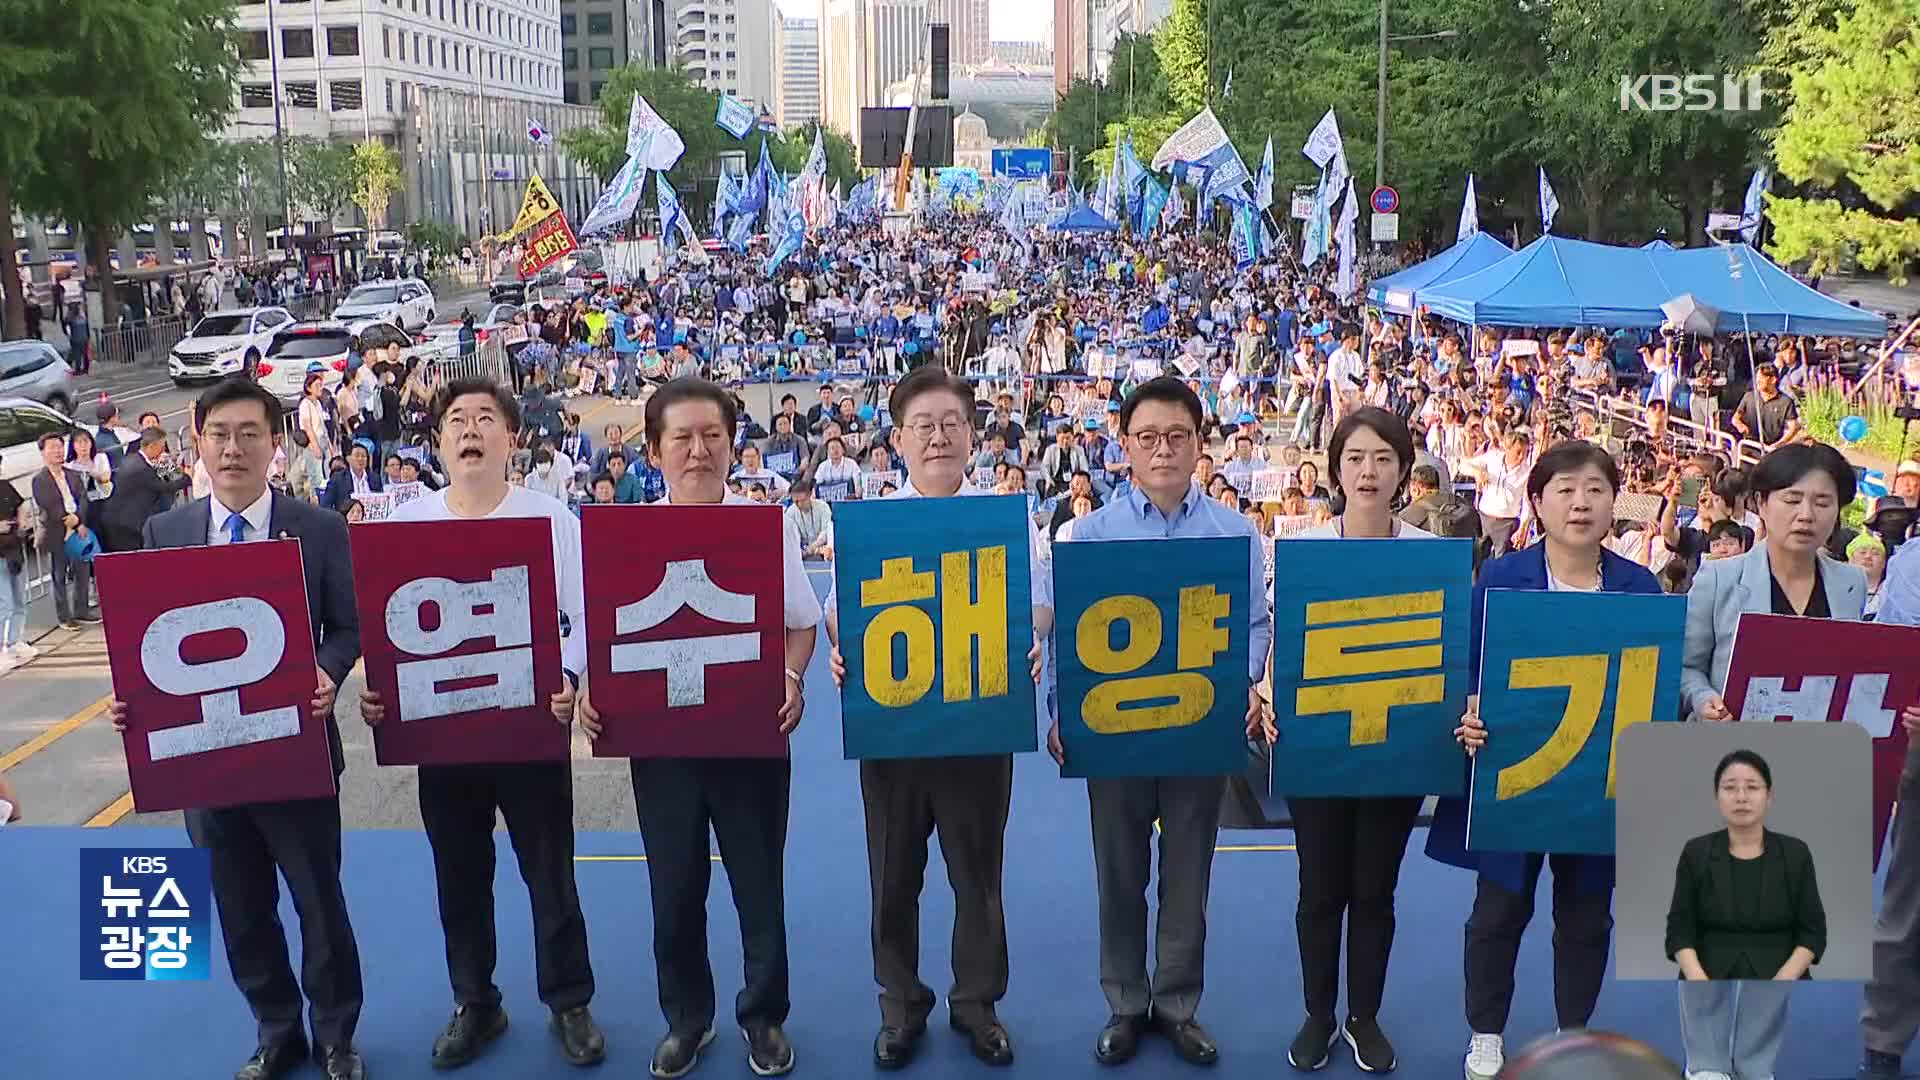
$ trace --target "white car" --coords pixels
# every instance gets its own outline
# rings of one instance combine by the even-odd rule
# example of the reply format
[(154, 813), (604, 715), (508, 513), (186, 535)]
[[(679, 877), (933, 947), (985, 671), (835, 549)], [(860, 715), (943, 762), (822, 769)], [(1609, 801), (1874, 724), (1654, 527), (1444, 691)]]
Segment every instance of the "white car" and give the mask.
[(52, 433), (64, 435), (81, 426), (64, 414), (36, 401), (19, 397), (0, 398), (0, 481), (12, 483), (23, 498), (31, 501), (31, 476), (43, 465), (37, 442), (42, 435)]
[(218, 311), (206, 315), (170, 351), (168, 361), (169, 376), (176, 385), (183, 386), (196, 382), (212, 381), (238, 373), (251, 373), (262, 358), (275, 333), (294, 321), (290, 313), (282, 307), (253, 307)]
[[(477, 343), (485, 343), (492, 334), (503, 331), (510, 326), (515, 313), (521, 309), (513, 303), (493, 303), (476, 313), (475, 331)], [(460, 319), (450, 319), (432, 324), (421, 333), (424, 343), (437, 346), (445, 353), (457, 353), (461, 323)]]
[(409, 331), (422, 330), (435, 320), (436, 302), (429, 286), (420, 279), (369, 281), (356, 287), (343, 299), (332, 315), (333, 319), (345, 323), (367, 320), (378, 320), (392, 322)]
[(354, 330), (342, 321), (325, 320), (291, 323), (274, 335), (256, 369), (256, 382), (276, 395), (285, 404), (295, 404), (304, 396), (304, 388), (309, 372), (323, 375), (325, 388), (330, 392), (338, 388), (344, 375)]

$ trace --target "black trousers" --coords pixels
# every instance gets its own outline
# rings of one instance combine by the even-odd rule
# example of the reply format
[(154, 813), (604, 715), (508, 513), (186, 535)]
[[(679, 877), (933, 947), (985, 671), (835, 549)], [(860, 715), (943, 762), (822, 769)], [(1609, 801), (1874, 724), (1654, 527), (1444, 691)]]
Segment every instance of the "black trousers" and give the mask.
[(489, 765), (421, 766), (418, 770), (419, 805), (434, 857), (440, 915), (446, 942), (447, 963), (456, 1004), (481, 1008), (498, 1007), (502, 995), (493, 980), (497, 962), (494, 889), (496, 852), (493, 834), (497, 813), (504, 819), (531, 902), (539, 998), (555, 1012), (587, 1005), (595, 994), (585, 925), (574, 874), (573, 800), (570, 762)]
[(951, 942), (954, 982), (948, 996), (953, 1018), (969, 1025), (991, 1019), (1008, 986), (1008, 955), (1002, 894), (1003, 860), (1012, 781), (1012, 755), (863, 761), (860, 768), (872, 892), (872, 942), (883, 1024), (910, 1029), (924, 1024), (934, 1005), (934, 994), (919, 978), (920, 895), (923, 889), (929, 838), (938, 829), (941, 850), (955, 898), (955, 917)]
[(1347, 1015), (1365, 1020), (1376, 1017), (1381, 1004), (1395, 929), (1394, 894), (1405, 849), (1423, 801), (1417, 797), (1351, 798), (1288, 798), (1295, 828), (1299, 878), (1296, 924), (1307, 1013), (1322, 1020), (1337, 1020), (1343, 916), (1347, 962)]
[(1558, 1025), (1562, 1029), (1585, 1027), (1592, 1016), (1605, 976), (1612, 926), (1611, 891), (1583, 896), (1576, 892), (1574, 879), (1562, 856), (1528, 856), (1524, 892), (1516, 893), (1481, 875), (1472, 912), (1465, 926), (1465, 1009), (1470, 1029), (1477, 1034), (1504, 1034), (1514, 993), (1514, 970), (1523, 934), (1534, 913), (1534, 894), (1545, 859), (1553, 861), (1554, 995)]
[[(311, 1041), (321, 1047), (351, 1047), (364, 997), (360, 961), (341, 886), (341, 815), (336, 799), (315, 799), (185, 812), (186, 825), (193, 846), (210, 851), (211, 883), (232, 976), (255, 1015), (262, 1044), (284, 1042), (302, 1035), (303, 991), (311, 1009)], [(300, 921), (302, 948), (301, 976), (297, 984), (290, 964), (285, 931), (279, 915), (279, 877), (284, 876)]]
[(634, 759), (630, 766), (639, 824), (647, 857), (654, 921), (653, 944), (662, 1010), (671, 1032), (696, 1036), (712, 1026), (716, 1007), (714, 980), (708, 951), (707, 906), (712, 869), (708, 828), (717, 840), (738, 915), (744, 962), (744, 986), (735, 999), (735, 1020), (742, 1026), (784, 1023), (790, 1011), (789, 970), (784, 905), (784, 853), (789, 811), (791, 764), (787, 758), (767, 759)]

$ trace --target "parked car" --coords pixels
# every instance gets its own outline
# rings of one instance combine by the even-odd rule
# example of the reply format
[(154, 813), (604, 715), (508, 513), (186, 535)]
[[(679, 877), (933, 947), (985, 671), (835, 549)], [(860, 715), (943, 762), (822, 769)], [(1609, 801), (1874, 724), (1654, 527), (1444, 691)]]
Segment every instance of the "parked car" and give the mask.
[(41, 436), (48, 433), (67, 434), (80, 425), (71, 419), (69, 414), (37, 401), (22, 397), (0, 397), (0, 481), (12, 483), (24, 498), (31, 500), (30, 478), (43, 464), (37, 444)]
[(524, 303), (527, 293), (527, 283), (517, 278), (504, 278), (493, 281), (489, 288), (489, 301), (495, 303)]
[(363, 284), (352, 290), (333, 311), (333, 319), (345, 323), (361, 320), (379, 319), (393, 322), (410, 331), (424, 328), (435, 320), (436, 302), (429, 285), (419, 279), (409, 278), (396, 281), (376, 281)]
[[(510, 325), (514, 314), (520, 309), (518, 305), (511, 303), (493, 303), (481, 311), (476, 312), (475, 328), (477, 341), (484, 344), (492, 334), (503, 330)], [(436, 322), (423, 332), (424, 343), (440, 347), (444, 351), (457, 352), (461, 322), (457, 317)]]
[(354, 330), (346, 323), (335, 319), (292, 323), (275, 334), (255, 370), (256, 383), (274, 393), (284, 403), (295, 404), (302, 396), (307, 374), (317, 371), (325, 376), (328, 391), (337, 389), (344, 375)]
[(237, 373), (251, 373), (262, 358), (275, 333), (295, 319), (284, 307), (254, 307), (218, 311), (206, 315), (170, 350), (168, 366), (170, 379), (179, 386), (216, 380)]
[(71, 414), (75, 399), (74, 375), (55, 346), (43, 340), (24, 339), (0, 343), (0, 398), (21, 398), (43, 403), (62, 413)]

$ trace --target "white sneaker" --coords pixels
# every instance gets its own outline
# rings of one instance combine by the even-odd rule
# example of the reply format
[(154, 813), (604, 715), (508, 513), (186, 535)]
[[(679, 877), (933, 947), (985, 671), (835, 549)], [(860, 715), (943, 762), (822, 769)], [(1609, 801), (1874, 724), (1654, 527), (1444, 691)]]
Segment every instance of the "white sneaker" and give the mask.
[(17, 666), (17, 662), (13, 658), (11, 654), (7, 652), (0, 652), (0, 675), (3, 675), (12, 670)]
[(24, 663), (32, 660), (40, 656), (40, 651), (28, 642), (18, 642), (11, 646), (9, 651), (13, 659), (18, 663)]
[(1504, 1067), (1503, 1036), (1498, 1034), (1473, 1034), (1465, 1060), (1465, 1080), (1494, 1080)]
[(1686, 1076), (1687, 1080), (1733, 1080), (1729, 1074), (1717, 1071), (1700, 1071), (1698, 1072), (1688, 1072)]

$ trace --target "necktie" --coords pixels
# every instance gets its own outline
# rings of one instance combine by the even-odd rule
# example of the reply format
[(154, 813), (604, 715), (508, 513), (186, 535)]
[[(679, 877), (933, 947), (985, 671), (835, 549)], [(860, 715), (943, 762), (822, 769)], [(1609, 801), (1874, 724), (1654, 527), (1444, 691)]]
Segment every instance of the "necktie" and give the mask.
[(226, 522), (226, 529), (231, 543), (238, 544), (246, 541), (246, 534), (247, 522), (243, 515), (235, 513), (230, 515)]

